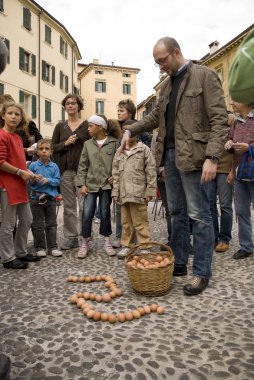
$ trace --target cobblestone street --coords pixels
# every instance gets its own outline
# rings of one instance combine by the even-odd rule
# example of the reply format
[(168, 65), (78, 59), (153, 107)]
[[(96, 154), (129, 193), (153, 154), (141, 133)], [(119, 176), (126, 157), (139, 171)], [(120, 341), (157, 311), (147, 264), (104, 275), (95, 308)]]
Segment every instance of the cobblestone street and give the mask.
[[(193, 380), (212, 380), (216, 379), (245, 380), (254, 379), (254, 315), (253, 276), (254, 256), (244, 260), (233, 260), (232, 255), (238, 249), (237, 228), (234, 220), (233, 239), (228, 252), (224, 253), (214, 253), (213, 268), (213, 277), (208, 288), (201, 295), (194, 297), (183, 296), (182, 286), (186, 283), (186, 277), (173, 278), (171, 291), (165, 296), (148, 298), (134, 293), (129, 282), (123, 262), (115, 257), (108, 257), (102, 250), (103, 241), (98, 234), (98, 225), (94, 225), (94, 235), (91, 244), (92, 251), (85, 260), (76, 259), (77, 249), (66, 251), (61, 258), (47, 257), (38, 263), (30, 264), (28, 269), (21, 271), (7, 270), (0, 266), (1, 306), (0, 333), (0, 351), (9, 355), (12, 361), (11, 380), (68, 380), (111, 380), (118, 379), (131, 380), (162, 379)], [(151, 313), (133, 321), (122, 323), (95, 322), (86, 318), (76, 306), (69, 303), (68, 297), (78, 291), (103, 294), (105, 288), (101, 282), (88, 283), (68, 283), (67, 277), (74, 274), (90, 276), (106, 274), (112, 276), (124, 291), (123, 296), (113, 300), (108, 304), (101, 304), (97, 308), (113, 312), (124, 311), (155, 302), (166, 308), (164, 314)], [(154, 222), (151, 202), (149, 214), (153, 241), (166, 242), (166, 223), (161, 213)], [(59, 211), (59, 242), (62, 237), (62, 209)], [(189, 271), (190, 276), (192, 258), (190, 256)]]

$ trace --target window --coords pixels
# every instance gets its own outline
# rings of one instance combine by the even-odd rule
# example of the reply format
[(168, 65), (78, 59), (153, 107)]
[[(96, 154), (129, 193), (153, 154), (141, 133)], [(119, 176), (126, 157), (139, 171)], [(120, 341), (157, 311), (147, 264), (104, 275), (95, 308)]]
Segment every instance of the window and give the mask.
[(95, 85), (95, 91), (98, 92), (106, 92), (106, 82), (97, 82), (96, 80)]
[(19, 103), (22, 104), (23, 107), (26, 112), (26, 113), (31, 114), (32, 118), (36, 118), (37, 112), (36, 106), (37, 102), (37, 99), (35, 95), (31, 95), (30, 93), (25, 92), (21, 90), (19, 90)]
[(79, 93), (79, 92), (78, 88), (74, 85), (73, 86), (73, 94), (78, 95)]
[(46, 122), (50, 122), (52, 121), (51, 118), (51, 102), (47, 100), (45, 100), (45, 120)]
[(4, 7), (3, 0), (0, 0), (0, 11), (3, 12), (4, 11)]
[(46, 81), (47, 82), (53, 84), (51, 85), (55, 85), (55, 67), (46, 62), (47, 61), (42, 60), (42, 80)]
[(0, 95), (3, 95), (4, 93), (4, 84), (2, 83), (0, 83)]
[(30, 31), (31, 29), (31, 13), (29, 9), (27, 8), (23, 8), (23, 25), (26, 29)]
[(9, 65), (10, 61), (10, 41), (8, 39), (4, 38), (3, 42), (4, 42), (8, 50), (9, 54), (8, 55), (7, 62)]
[(103, 71), (101, 70), (95, 70), (95, 74), (102, 75), (103, 75)]
[(96, 114), (104, 114), (104, 101), (96, 101)]
[(69, 82), (67, 74), (66, 76), (61, 70), (60, 73), (60, 89), (64, 90), (67, 93), (69, 90)]
[(125, 77), (131, 77), (131, 74), (127, 73), (123, 73), (122, 76)]
[(50, 44), (51, 44), (51, 28), (49, 26), (45, 25), (45, 41)]
[(68, 56), (68, 45), (64, 40), (61, 35), (60, 37), (60, 52), (67, 60)]
[(131, 94), (131, 85), (129, 84), (123, 84), (123, 94)]
[(25, 51), (21, 46), (19, 49), (19, 66), (20, 70), (24, 71), (35, 76), (36, 74), (36, 56), (27, 51)]
[(37, 99), (36, 95), (32, 95), (32, 110), (31, 115), (33, 119), (36, 118), (37, 114)]
[(65, 76), (65, 92), (68, 93), (68, 88), (69, 90), (68, 83), (68, 76)]

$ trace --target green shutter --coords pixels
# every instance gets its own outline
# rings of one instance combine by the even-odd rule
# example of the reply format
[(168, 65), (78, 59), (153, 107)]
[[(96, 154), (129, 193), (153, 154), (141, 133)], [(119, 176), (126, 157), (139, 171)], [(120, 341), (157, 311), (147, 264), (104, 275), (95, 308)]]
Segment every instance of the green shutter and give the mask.
[(65, 57), (67, 60), (68, 56), (68, 45), (69, 44), (65, 43)]
[(9, 65), (10, 61), (10, 41), (9, 40), (5, 38), (4, 41), (5, 44), (8, 50), (8, 54), (9, 53), (8, 55), (7, 62)]
[(0, 83), (0, 95), (3, 95), (4, 93), (4, 84), (2, 83)]
[(34, 75), (35, 77), (36, 73), (36, 57), (33, 53), (31, 57), (32, 61), (32, 75)]
[(102, 91), (105, 92), (106, 92), (106, 82), (103, 82), (102, 87)]
[(3, 12), (4, 10), (3, 0), (0, 0), (0, 11)]
[(46, 100), (45, 101), (45, 121), (50, 122), (51, 122), (51, 102)]
[(31, 98), (32, 102), (32, 116), (33, 120), (35, 117), (36, 119), (37, 113), (36, 105), (37, 99), (35, 95), (32, 95), (32, 100)]
[(60, 89), (63, 89), (63, 73), (60, 69)]
[(23, 8), (23, 25), (27, 30), (31, 30), (31, 13), (29, 9), (27, 8)]
[(45, 25), (45, 41), (50, 44), (51, 44), (51, 28), (49, 26)]
[(24, 70), (24, 49), (21, 47), (19, 47), (19, 68), (22, 70)]
[(42, 60), (42, 80), (46, 80), (46, 61)]
[(55, 66), (52, 66), (52, 84), (55, 85)]
[(63, 54), (63, 39), (61, 35), (60, 38), (60, 53)]
[(24, 103), (24, 91), (20, 90), (19, 91), (19, 103)]
[(68, 90), (68, 76), (65, 76), (65, 91), (67, 94)]

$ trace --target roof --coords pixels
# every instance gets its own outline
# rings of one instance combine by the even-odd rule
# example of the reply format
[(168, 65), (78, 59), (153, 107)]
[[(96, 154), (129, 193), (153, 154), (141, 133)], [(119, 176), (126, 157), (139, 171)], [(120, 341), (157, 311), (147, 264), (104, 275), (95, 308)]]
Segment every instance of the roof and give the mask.
[(135, 71), (137, 74), (140, 70), (139, 68), (135, 68), (123, 66), (112, 65), (108, 65), (96, 63), (90, 63), (86, 64), (82, 63), (78, 63), (78, 66), (84, 66), (83, 70), (79, 73), (79, 77), (81, 77), (87, 72), (91, 70), (91, 69), (98, 68), (98, 70), (103, 68), (110, 69), (115, 69), (129, 71)]
[(64, 25), (62, 24), (48, 12), (40, 5), (37, 2), (33, 0), (27, 0), (30, 2), (35, 6), (43, 13), (44, 13), (49, 17), (54, 20), (54, 22), (60, 26), (60, 28), (64, 30), (65, 32), (69, 37), (75, 46), (77, 50), (79, 57), (78, 59), (81, 59), (82, 57), (80, 51), (76, 42)]

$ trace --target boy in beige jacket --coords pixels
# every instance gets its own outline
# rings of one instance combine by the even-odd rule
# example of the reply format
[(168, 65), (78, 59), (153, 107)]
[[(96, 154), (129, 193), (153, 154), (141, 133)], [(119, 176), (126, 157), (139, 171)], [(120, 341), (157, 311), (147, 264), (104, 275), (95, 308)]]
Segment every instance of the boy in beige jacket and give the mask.
[[(118, 150), (114, 158), (112, 171), (113, 181), (113, 185), (112, 196), (115, 201), (121, 203), (121, 211), (122, 233), (121, 244), (123, 248), (117, 255), (118, 258), (123, 258), (127, 255), (129, 248), (133, 245), (132, 240), (133, 230), (136, 234), (138, 243), (148, 242), (150, 239), (150, 234), (147, 207), (148, 202), (152, 200), (156, 195), (156, 174), (155, 161), (149, 148), (141, 142), (137, 142), (136, 136), (130, 139), (129, 148), (121, 152)], [(132, 120), (128, 120), (123, 126), (131, 124)]]

